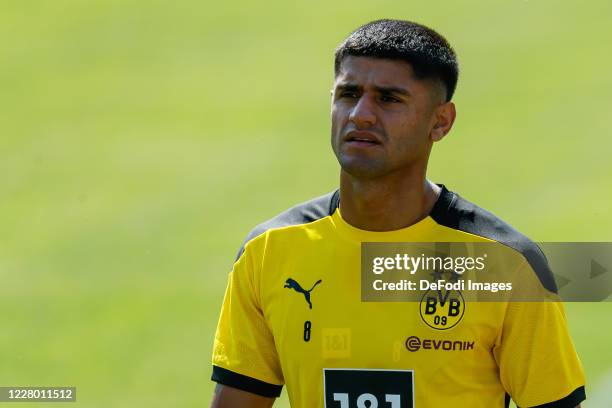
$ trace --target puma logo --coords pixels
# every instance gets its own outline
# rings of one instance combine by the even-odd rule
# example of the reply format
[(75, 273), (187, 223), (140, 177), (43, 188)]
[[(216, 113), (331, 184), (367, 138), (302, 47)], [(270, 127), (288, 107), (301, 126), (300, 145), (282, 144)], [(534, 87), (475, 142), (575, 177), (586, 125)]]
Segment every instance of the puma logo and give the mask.
[(284, 288), (288, 288), (293, 289), (297, 292), (303, 294), (307, 303), (308, 303), (310, 309), (312, 309), (312, 304), (310, 298), (310, 294), (313, 289), (319, 284), (323, 281), (320, 279), (314, 284), (310, 290), (304, 290), (298, 282), (291, 278), (288, 278), (285, 283)]

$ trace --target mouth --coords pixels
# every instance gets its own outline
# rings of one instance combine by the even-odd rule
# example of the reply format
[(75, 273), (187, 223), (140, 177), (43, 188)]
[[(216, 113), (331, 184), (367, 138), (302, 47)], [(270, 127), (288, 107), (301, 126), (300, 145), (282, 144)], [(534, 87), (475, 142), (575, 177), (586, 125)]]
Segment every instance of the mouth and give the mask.
[(374, 133), (363, 131), (350, 131), (344, 139), (346, 143), (353, 145), (360, 146), (371, 146), (382, 145), (382, 143), (378, 137)]

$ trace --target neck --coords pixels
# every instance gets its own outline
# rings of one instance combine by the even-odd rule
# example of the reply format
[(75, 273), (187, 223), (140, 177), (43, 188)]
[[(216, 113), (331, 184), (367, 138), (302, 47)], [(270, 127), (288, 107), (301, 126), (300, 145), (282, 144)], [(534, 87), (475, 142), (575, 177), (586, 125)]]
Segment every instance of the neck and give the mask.
[(341, 170), (340, 185), (340, 210), (345, 221), (353, 226), (364, 230), (375, 231), (388, 231), (400, 229), (412, 225), (428, 216), (441, 192), (441, 188), (426, 179), (424, 173), (407, 175), (403, 174), (397, 175), (392, 174), (372, 180), (360, 180)]

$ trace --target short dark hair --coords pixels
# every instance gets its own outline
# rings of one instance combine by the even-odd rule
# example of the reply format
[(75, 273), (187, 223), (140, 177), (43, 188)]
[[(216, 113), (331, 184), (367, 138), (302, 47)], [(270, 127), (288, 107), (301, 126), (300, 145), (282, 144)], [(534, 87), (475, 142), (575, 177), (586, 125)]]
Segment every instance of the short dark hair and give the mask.
[(411, 64), (417, 79), (432, 79), (441, 81), (446, 90), (446, 101), (450, 101), (454, 93), (458, 79), (459, 69), (456, 53), (444, 37), (432, 29), (417, 23), (403, 20), (382, 19), (370, 22), (358, 28), (349, 35), (335, 50), (335, 76), (339, 74), (343, 59), (348, 56), (362, 56), (387, 59), (403, 60)]

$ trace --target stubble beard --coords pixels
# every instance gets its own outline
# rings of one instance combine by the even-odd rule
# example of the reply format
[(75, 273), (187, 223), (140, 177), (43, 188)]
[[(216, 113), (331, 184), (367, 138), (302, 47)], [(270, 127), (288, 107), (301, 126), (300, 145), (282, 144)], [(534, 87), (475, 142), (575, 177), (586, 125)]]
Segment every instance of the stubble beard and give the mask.
[(370, 181), (384, 176), (390, 173), (392, 170), (391, 166), (382, 154), (373, 154), (354, 152), (346, 152), (344, 147), (333, 144), (333, 151), (343, 172), (349, 175), (356, 180)]

